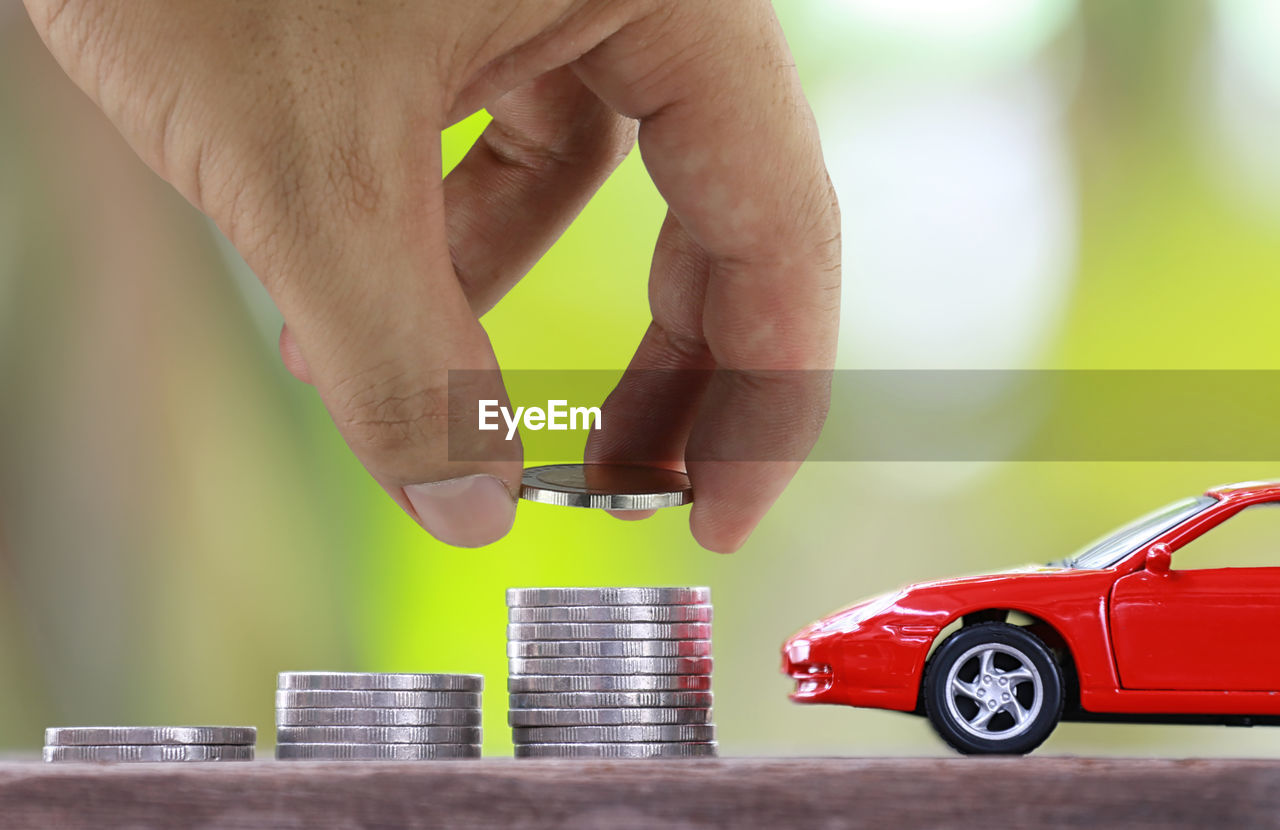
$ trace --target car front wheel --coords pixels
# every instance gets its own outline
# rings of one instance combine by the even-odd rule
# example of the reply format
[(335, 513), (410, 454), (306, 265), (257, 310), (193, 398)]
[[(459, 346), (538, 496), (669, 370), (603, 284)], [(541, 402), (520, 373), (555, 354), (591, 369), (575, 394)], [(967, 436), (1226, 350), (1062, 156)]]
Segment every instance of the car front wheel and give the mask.
[(1055, 728), (1063, 711), (1062, 673), (1055, 657), (1038, 637), (1021, 627), (995, 622), (971, 625), (954, 633), (937, 649), (926, 671), (923, 690), (926, 713), (937, 732), (953, 748), (964, 754), (1025, 754), (1037, 748)]

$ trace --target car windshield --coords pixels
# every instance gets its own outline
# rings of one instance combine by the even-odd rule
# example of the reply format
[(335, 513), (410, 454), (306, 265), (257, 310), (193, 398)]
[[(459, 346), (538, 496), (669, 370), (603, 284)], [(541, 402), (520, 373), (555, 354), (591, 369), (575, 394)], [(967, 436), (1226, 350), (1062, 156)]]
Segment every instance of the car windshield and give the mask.
[(1198, 514), (1217, 501), (1208, 495), (1178, 501), (1148, 514), (1087, 546), (1064, 560), (1063, 564), (1070, 568), (1089, 569), (1103, 569), (1115, 565), (1134, 551), (1181, 523)]

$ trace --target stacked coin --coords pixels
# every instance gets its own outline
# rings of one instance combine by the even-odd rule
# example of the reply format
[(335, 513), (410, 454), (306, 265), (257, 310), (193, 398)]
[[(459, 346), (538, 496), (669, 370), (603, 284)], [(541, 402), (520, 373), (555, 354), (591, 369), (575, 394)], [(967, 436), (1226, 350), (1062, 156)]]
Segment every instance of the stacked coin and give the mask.
[(80, 727), (50, 728), (46, 730), (43, 758), (47, 762), (188, 762), (211, 761), (251, 761), (254, 757), (257, 730), (253, 727), (228, 727), (222, 726), (180, 727)]
[(477, 675), (280, 672), (276, 698), (277, 760), (420, 760), (478, 758), (481, 754), (481, 697), (484, 677)]
[(715, 756), (717, 747), (711, 715), (711, 609), (709, 588), (544, 588), (507, 590), (510, 714), (516, 757), (674, 758)]

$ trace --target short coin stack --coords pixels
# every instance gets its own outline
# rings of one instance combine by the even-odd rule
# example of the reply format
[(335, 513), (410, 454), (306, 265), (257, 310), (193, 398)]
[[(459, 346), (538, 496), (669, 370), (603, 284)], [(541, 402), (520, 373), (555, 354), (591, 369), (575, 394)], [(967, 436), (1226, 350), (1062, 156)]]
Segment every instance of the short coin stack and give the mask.
[(400, 761), (477, 758), (481, 755), (481, 698), (484, 678), (480, 675), (305, 672), (280, 672), (276, 700), (277, 760), (377, 760)]
[(230, 727), (222, 726), (178, 727), (75, 727), (46, 729), (43, 759), (47, 762), (171, 762), (250, 761), (254, 759), (257, 730), (253, 727)]
[(716, 756), (717, 747), (711, 715), (711, 621), (710, 589), (700, 587), (665, 588), (531, 588), (507, 590), (510, 714), (516, 757), (674, 758)]

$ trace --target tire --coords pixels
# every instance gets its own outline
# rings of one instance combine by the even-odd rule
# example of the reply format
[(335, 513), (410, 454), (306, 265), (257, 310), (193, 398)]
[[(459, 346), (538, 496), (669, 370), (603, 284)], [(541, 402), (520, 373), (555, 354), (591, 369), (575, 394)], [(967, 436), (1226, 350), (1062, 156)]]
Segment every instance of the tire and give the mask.
[[(1038, 637), (1023, 628), (1001, 622), (988, 622), (962, 628), (941, 644), (927, 665), (922, 691), (926, 715), (943, 741), (962, 754), (1026, 754), (1036, 749), (1052, 732), (1063, 714), (1063, 674), (1055, 657)], [(1016, 675), (1011, 684), (1007, 675)]]

